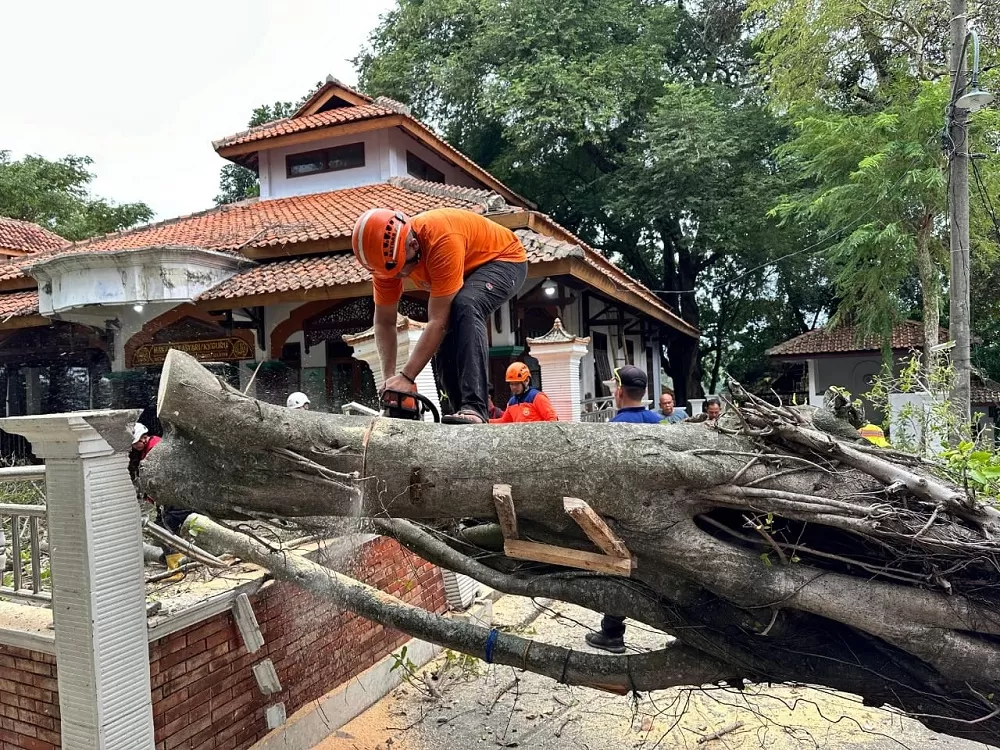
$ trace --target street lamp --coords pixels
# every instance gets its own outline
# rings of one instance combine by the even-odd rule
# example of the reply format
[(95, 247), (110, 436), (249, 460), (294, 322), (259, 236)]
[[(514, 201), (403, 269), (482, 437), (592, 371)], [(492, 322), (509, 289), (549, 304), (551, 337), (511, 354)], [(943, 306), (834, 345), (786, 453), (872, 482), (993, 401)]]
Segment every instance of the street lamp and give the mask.
[(963, 64), (968, 42), (971, 38), (973, 45), (973, 65), (970, 82), (967, 92), (953, 100), (954, 108), (972, 113), (976, 112), (987, 106), (994, 100), (994, 96), (990, 93), (980, 89), (978, 80), (980, 71), (980, 54), (978, 34), (973, 30), (968, 32), (963, 48), (962, 59)]

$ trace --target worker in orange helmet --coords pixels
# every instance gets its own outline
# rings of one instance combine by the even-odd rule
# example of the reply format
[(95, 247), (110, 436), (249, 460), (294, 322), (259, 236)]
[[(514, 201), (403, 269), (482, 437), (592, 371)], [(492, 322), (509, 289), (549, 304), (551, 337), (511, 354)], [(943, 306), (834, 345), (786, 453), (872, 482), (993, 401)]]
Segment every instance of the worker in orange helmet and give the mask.
[(509, 385), (512, 394), (502, 418), (490, 419), (490, 423), (511, 423), (553, 421), (559, 421), (557, 416), (548, 397), (538, 389), (531, 386), (531, 374), (529, 369), (524, 363), (514, 362), (507, 369), (505, 379)]
[[(391, 209), (379, 208), (366, 211), (356, 222), (351, 243), (357, 260), (371, 273), (375, 306), (374, 323), (375, 341), (385, 379), (383, 389), (415, 393), (415, 379), (432, 359), (455, 413), (444, 418), (445, 423), (480, 424), (487, 423), (487, 380), (488, 358), (487, 322), (491, 314), (516, 294), (526, 279), (527, 267), (526, 251), (512, 231), (478, 214), (460, 209), (435, 209), (410, 217)], [(406, 278), (429, 293), (428, 322), (406, 364), (397, 373), (397, 311)]]

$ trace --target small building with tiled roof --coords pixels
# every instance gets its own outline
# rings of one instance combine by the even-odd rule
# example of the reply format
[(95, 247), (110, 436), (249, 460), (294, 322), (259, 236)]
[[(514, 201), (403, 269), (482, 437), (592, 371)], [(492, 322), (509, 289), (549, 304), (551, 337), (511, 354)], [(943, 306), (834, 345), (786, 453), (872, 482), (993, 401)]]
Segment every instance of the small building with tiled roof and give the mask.
[[(64, 378), (89, 381), (90, 406), (144, 406), (152, 403), (159, 369), (170, 347), (189, 351), (235, 385), (244, 387), (252, 380), (256, 396), (282, 403), (288, 391), (305, 390), (315, 407), (335, 410), (348, 401), (374, 402), (374, 385), (368, 365), (354, 357), (344, 338), (370, 327), (372, 318), (371, 279), (351, 253), (351, 235), (356, 218), (371, 207), (389, 207), (411, 215), (442, 206), (474, 211), (515, 231), (528, 251), (529, 278), (515, 299), (494, 315), (489, 328), (492, 379), (501, 384), (507, 364), (527, 354), (527, 340), (548, 332), (557, 316), (572, 333), (591, 338), (591, 348), (581, 365), (580, 394), (599, 396), (614, 367), (630, 361), (650, 371), (650, 397), (659, 392), (663, 350), (699, 334), (653, 293), (439, 137), (396, 101), (370, 98), (330, 78), (293, 116), (214, 141), (219, 156), (258, 172), (260, 197), (76, 243), (49, 242), (0, 264), (0, 365), (24, 397), (7, 400), (28, 414), (55, 410), (51, 395), (61, 389), (39, 387)], [(417, 321), (426, 319), (426, 294), (408, 285), (400, 311)], [(45, 366), (62, 375), (38, 378)], [(31, 350), (31, 368), (20, 361)], [(67, 367), (87, 370), (65, 375)]]
[[(884, 366), (884, 354), (889, 351), (897, 373), (902, 362), (922, 350), (924, 345), (923, 322), (907, 320), (894, 325), (887, 345), (881, 336), (864, 333), (852, 325), (829, 326), (814, 329), (775, 346), (766, 352), (773, 360), (798, 366), (803, 390), (807, 389), (809, 404), (822, 405), (823, 395), (830, 386), (844, 387), (865, 402), (869, 418), (878, 422), (882, 417), (864, 397)], [(941, 327), (938, 344), (948, 341), (948, 331)]]

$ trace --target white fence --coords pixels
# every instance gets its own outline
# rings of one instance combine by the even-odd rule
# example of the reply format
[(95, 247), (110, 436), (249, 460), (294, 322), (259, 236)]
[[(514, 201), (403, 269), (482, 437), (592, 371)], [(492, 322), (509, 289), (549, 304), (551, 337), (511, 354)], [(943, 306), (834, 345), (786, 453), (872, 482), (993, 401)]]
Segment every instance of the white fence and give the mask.
[[(41, 529), (46, 521), (46, 505), (11, 503), (0, 503), (0, 571), (4, 575), (0, 582), (0, 597), (46, 603), (51, 603), (51, 593), (43, 590), (42, 583), (46, 566), (44, 562), (41, 541)], [(45, 474), (44, 466), (0, 467), (0, 483), (44, 480)], [(11, 563), (11, 580), (9, 586), (6, 579), (7, 560)], [(10, 551), (9, 559), (7, 554), (8, 542)], [(9, 541), (5, 528), (9, 529)]]

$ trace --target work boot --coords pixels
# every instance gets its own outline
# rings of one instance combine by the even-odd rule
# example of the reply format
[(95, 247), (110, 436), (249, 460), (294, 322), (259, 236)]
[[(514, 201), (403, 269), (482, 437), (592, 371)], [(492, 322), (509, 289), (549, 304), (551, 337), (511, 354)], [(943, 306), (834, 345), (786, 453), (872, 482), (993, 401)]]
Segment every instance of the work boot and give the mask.
[(587, 633), (585, 639), (586, 643), (591, 646), (615, 654), (623, 654), (626, 650), (623, 637), (612, 637), (607, 635), (602, 632)]

